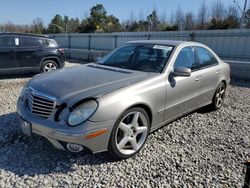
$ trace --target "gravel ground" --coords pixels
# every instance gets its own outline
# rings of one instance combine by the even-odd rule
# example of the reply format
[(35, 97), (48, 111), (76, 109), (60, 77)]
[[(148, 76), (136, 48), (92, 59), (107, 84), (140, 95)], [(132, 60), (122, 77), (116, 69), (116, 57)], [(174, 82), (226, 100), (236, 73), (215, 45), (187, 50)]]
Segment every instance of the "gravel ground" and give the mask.
[(158, 130), (151, 134), (145, 148), (134, 158), (122, 161), (114, 161), (105, 153), (93, 155), (88, 153), (76, 154), (57, 150), (45, 139), (36, 135), (29, 137), (24, 136), (20, 130), (16, 112), (16, 101), (22, 87), (29, 78), (21, 77), (23, 78), (5, 78), (0, 80), (0, 188), (9, 187), (242, 187), (244, 180), (244, 166), (241, 162), (250, 157), (250, 82), (235, 82), (230, 86), (224, 106), (221, 110), (209, 113), (204, 110), (200, 110), (182, 118)]

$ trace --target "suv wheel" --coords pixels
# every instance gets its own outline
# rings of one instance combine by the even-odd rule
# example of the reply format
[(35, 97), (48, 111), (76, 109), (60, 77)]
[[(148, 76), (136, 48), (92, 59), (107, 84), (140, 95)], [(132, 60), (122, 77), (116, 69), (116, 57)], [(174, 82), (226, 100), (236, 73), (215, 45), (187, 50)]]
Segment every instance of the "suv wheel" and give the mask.
[(45, 62), (44, 60), (42, 67), (41, 68), (41, 72), (48, 72), (53, 71), (57, 69), (58, 69), (58, 65), (55, 61), (51, 60), (46, 60)]

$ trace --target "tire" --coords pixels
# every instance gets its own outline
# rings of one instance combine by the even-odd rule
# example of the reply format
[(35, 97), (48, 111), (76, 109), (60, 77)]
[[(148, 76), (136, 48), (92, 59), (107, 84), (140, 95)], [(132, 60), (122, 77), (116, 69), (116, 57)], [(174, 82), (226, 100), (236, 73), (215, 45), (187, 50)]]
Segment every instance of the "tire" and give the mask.
[(56, 62), (52, 60), (45, 60), (42, 65), (41, 69), (41, 73), (43, 73), (53, 71), (58, 69), (59, 67), (57, 63), (58, 62)]
[(221, 108), (224, 102), (226, 91), (226, 87), (225, 83), (221, 82), (217, 88), (214, 95), (211, 105), (209, 107), (210, 110), (217, 110)]
[(112, 130), (109, 142), (108, 151), (113, 158), (118, 159), (126, 159), (135, 156), (143, 147), (147, 140), (150, 130), (150, 123), (148, 115), (144, 109), (140, 108), (131, 108), (123, 113), (117, 120)]

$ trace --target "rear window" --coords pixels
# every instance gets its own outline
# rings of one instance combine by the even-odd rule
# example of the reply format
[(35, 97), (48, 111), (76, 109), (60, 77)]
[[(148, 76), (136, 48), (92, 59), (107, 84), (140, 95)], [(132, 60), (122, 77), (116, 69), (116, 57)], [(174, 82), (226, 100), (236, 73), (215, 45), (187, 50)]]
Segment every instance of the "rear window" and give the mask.
[(43, 39), (43, 43), (45, 46), (56, 47), (58, 46), (57, 42), (53, 39)]
[(20, 42), (20, 46), (27, 47), (29, 47), (42, 46), (42, 42), (43, 43), (41, 39), (36, 37), (19, 37)]

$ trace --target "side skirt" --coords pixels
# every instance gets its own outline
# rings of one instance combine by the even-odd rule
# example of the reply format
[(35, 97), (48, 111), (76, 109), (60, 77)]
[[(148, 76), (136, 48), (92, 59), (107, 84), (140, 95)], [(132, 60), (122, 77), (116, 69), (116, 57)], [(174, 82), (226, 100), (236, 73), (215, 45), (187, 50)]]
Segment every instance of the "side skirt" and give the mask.
[(199, 109), (208, 105), (212, 103), (213, 102), (209, 102), (204, 104), (203, 104), (188, 111), (180, 114), (181, 115), (177, 115), (177, 116), (167, 120), (159, 124), (152, 127), (151, 128), (150, 133), (152, 133), (162, 127), (178, 119)]

